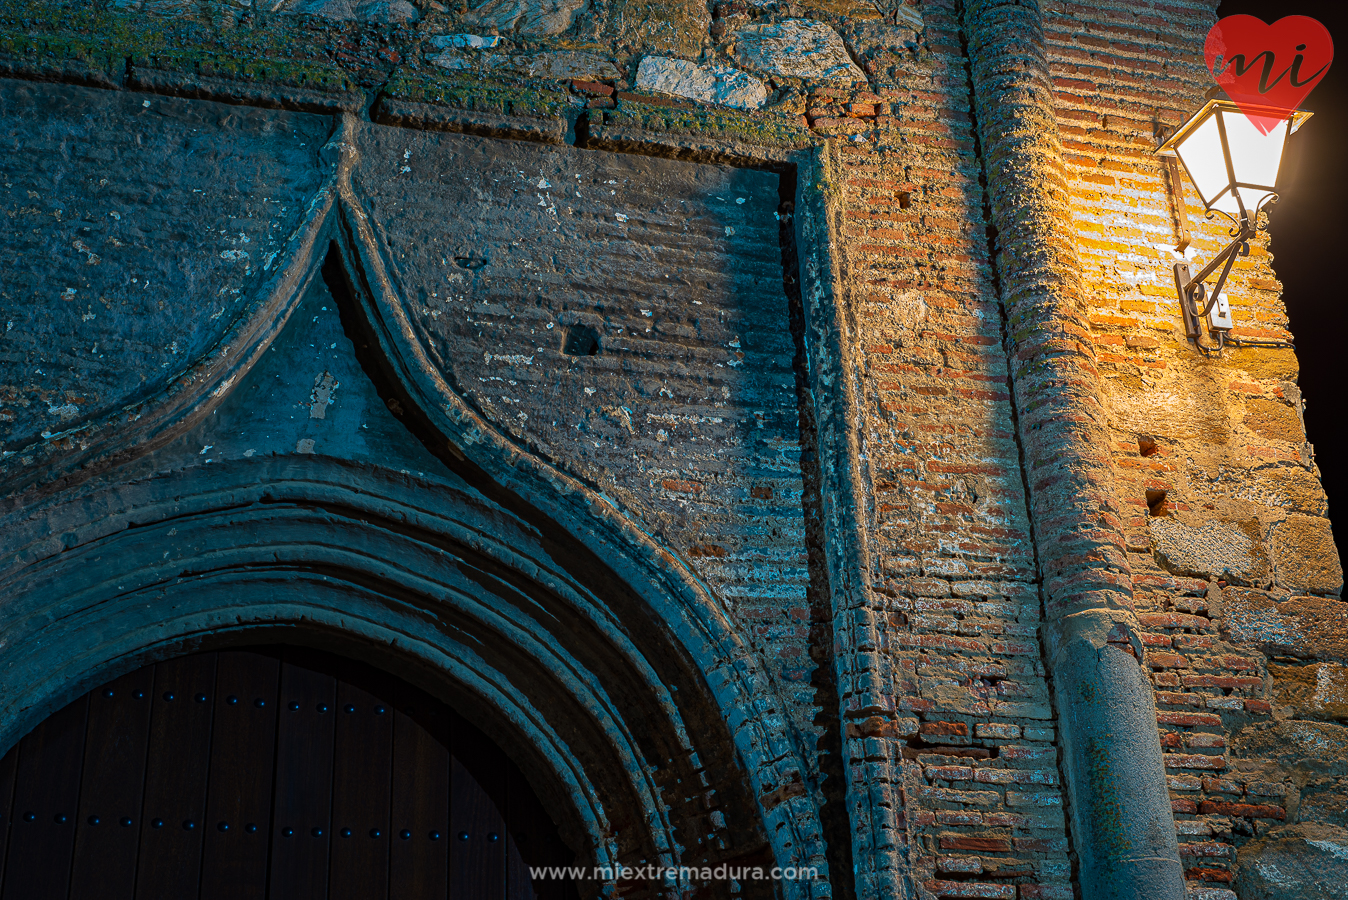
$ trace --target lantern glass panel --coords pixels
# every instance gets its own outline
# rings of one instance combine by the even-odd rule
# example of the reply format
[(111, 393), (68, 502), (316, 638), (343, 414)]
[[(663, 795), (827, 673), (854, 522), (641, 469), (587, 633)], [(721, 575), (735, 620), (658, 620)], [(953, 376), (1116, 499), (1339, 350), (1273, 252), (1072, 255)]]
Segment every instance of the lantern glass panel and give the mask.
[(1273, 108), (1256, 107), (1257, 122), (1228, 101), (1212, 101), (1189, 122), (1182, 126), (1177, 136), (1162, 149), (1178, 155), (1208, 210), (1220, 211), (1238, 220), (1243, 208), (1247, 215), (1253, 215), (1276, 191), (1275, 187), (1287, 135), (1310, 114), (1300, 111), (1285, 111)]
[(1211, 208), (1221, 194), (1229, 188), (1230, 181), (1225, 159), (1217, 116), (1210, 115), (1179, 141), (1175, 148), (1206, 207)]
[(1260, 128), (1246, 115), (1223, 113), (1232, 163), (1242, 200), (1251, 214), (1274, 193), (1288, 129), (1286, 121), (1262, 119)]

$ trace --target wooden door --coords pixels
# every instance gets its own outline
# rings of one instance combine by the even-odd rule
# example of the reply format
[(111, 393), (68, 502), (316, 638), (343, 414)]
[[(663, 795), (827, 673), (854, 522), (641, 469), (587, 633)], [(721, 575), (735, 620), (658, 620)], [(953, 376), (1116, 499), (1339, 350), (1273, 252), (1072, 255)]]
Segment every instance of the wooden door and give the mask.
[(542, 806), (501, 750), (450, 708), (410, 686), (358, 664), (308, 650), (270, 647), (196, 654), (142, 668), (97, 688), (47, 719), (0, 760), (0, 900), (395, 900), (560, 900), (577, 896), (572, 882), (530, 878), (529, 867), (568, 865), (572, 858)]

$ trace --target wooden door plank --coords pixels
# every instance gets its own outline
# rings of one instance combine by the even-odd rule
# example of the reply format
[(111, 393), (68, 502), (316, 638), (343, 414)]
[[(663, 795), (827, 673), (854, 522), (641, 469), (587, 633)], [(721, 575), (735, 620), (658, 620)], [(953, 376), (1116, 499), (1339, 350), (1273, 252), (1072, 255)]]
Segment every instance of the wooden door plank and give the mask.
[(136, 882), (136, 900), (181, 900), (198, 894), (212, 726), (216, 654), (208, 652), (169, 660), (155, 665), (150, 732)]
[(327, 897), (336, 679), (286, 661), (282, 665), (274, 798), (270, 882), (270, 900), (323, 900)]
[[(534, 810), (528, 805), (526, 793), (520, 791), (522, 778), (515, 766), (509, 765), (507, 775), (507, 807), (504, 815), (507, 832), (506, 863), (506, 900), (536, 900), (536, 895), (529, 871), (529, 864), (543, 865), (538, 859), (535, 834), (541, 824), (533, 821)], [(530, 859), (526, 861), (524, 852), (530, 853)]]
[(561, 840), (549, 814), (532, 790), (524, 776), (513, 763), (508, 763), (508, 804), (506, 814), (506, 826), (509, 833), (507, 872), (507, 897), (512, 900), (568, 900), (576, 893), (573, 882), (568, 878), (547, 877), (531, 879), (529, 868), (566, 867), (573, 863), (574, 855)]
[[(448, 888), (449, 818), (450, 791), (449, 752), (443, 741), (435, 737), (417, 718), (439, 731), (441, 723), (430, 721), (433, 711), (443, 719), (444, 711), (418, 693), (407, 690), (402, 693), (394, 724), (394, 763), (393, 767), (389, 897), (399, 900), (444, 900)], [(482, 895), (480, 900), (488, 900), (488, 895)]]
[(80, 805), (76, 823), (75, 855), (69, 896), (94, 900), (132, 900), (135, 892), (140, 825), (154, 685), (154, 667), (145, 667), (108, 683), (90, 693)]
[(505, 793), (504, 772), (499, 752), (470, 752), (455, 736), (455, 752), (451, 766), (452, 777), (451, 824), (450, 899), (456, 900), (499, 900), (505, 896), (505, 861), (506, 833), (504, 820), (491, 795), (501, 796)]
[(522, 855), (518, 843), (508, 825), (507, 829), (506, 864), (506, 900), (539, 900), (534, 888), (528, 865)]
[(394, 713), (384, 701), (348, 683), (338, 682), (333, 787), (333, 833), (329, 900), (383, 900), (389, 896), (389, 829)]
[[(17, 744), (0, 759), (0, 879), (2, 879), (5, 866), (5, 856), (11, 832), (12, 815), (12, 805), (18, 758), (18, 746)], [(3, 881), (0, 880), (0, 895), (3, 895)]]
[(67, 900), (75, 832), (74, 821), (78, 810), (79, 788), (83, 762), (88, 699), (86, 694), (42, 723), (20, 742), (13, 807), (17, 813), (9, 845), (3, 887), (5, 900)]
[(277, 657), (244, 651), (228, 651), (218, 654), (209, 792), (205, 827), (200, 900), (264, 900), (266, 895), (269, 841), (279, 695), (280, 661)]

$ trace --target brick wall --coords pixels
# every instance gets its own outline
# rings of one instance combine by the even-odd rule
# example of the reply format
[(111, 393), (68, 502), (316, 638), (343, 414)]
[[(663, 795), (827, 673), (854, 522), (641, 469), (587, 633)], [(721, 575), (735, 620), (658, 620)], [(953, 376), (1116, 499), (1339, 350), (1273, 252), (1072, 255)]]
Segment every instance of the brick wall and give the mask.
[[(910, 872), (920, 895), (1068, 899), (1073, 890), (1057, 734), (1040, 637), (1042, 601), (1009, 385), (1004, 314), (990, 252), (989, 205), (971, 112), (971, 77), (954, 0), (876, 9), (861, 4), (780, 8), (731, 3), (670, 10), (708, 33), (701, 61), (730, 64), (734, 28), (807, 16), (830, 23), (868, 79), (848, 86), (779, 76), (768, 109), (728, 125), (692, 100), (631, 93), (635, 65), (648, 47), (641, 27), (607, 48), (601, 81), (519, 79), (520, 67), (577, 59), (569, 36), (523, 36), (488, 89), (435, 69), (429, 40), (460, 29), (459, 12), (437, 4), (384, 3), (401, 21), (349, 23), (232, 16), (230, 21), (273, 56), (292, 31), (311, 71), (222, 72), (202, 62), (193, 75), (166, 74), (189, 51), (140, 48), (134, 27), (114, 32), (130, 63), (80, 44), (57, 76), (113, 85), (129, 67), (135, 87), (263, 101), (352, 109), (356, 83), (416, 108), (453, 107), (433, 122), (510, 134), (526, 116), (541, 117), (531, 139), (585, 142), (585, 127), (680, 132), (660, 153), (698, 155), (704, 163), (430, 133), (364, 122), (357, 192), (370, 209), (420, 348), (468, 403), (520, 448), (611, 498), (703, 579), (765, 668), (785, 708), (766, 700), (755, 713), (802, 748), (808, 772), (761, 803), (803, 794), (833, 811), (834, 867), (864, 814), (880, 818), (878, 845), (858, 844), (859, 892), (893, 890)], [(1268, 747), (1272, 737), (1331, 727), (1341, 708), (1317, 686), (1342, 683), (1341, 583), (1318, 476), (1302, 427), (1293, 353), (1251, 348), (1205, 360), (1186, 345), (1172, 294), (1175, 224), (1155, 139), (1194, 109), (1207, 82), (1200, 44), (1215, 15), (1213, 0), (1043, 5), (1089, 323), (1108, 413), (1114, 477), (1178, 833), (1191, 887), (1209, 900), (1229, 898), (1244, 847), (1345, 793), (1339, 782), (1315, 782)], [(837, 239), (856, 396), (869, 587), (878, 646), (844, 646), (823, 569), (818, 468), (801, 317), (789, 274), (790, 176), (717, 164), (711, 140), (798, 148), (828, 138), (837, 150)], [(157, 302), (143, 309), (146, 333), (118, 368), (81, 357), (64, 392), (11, 378), (2, 396), (14, 441), (60, 420), (58, 400), (94, 411), (143, 389), (114, 379), (163, 364), (173, 328), (188, 336), (187, 357), (209, 344), (218, 320), (159, 316)], [(1264, 233), (1229, 281), (1238, 337), (1289, 339)], [(56, 313), (43, 331), (17, 312), (14, 363), (39, 364), (98, 339), (74, 304), (49, 295)], [(225, 230), (206, 195), (159, 198), (209, 225), (194, 246), (212, 260), (180, 294), (208, 281), (245, 294), (251, 285), (216, 261)], [(832, 686), (834, 654), (879, 652), (883, 697), (862, 707)], [(145, 266), (144, 253), (64, 231), (60, 270)], [(75, 200), (6, 175), (10, 220), (49, 227)], [(301, 118), (281, 144), (295, 172), (316, 172), (317, 119)], [(4, 301), (19, 309), (18, 293), (53, 294), (47, 271), (18, 263), (11, 245)], [(1188, 188), (1194, 259), (1208, 260), (1227, 240), (1221, 224), (1198, 217)], [(276, 198), (307, 193), (268, 161), (246, 193)], [(5, 136), (17, 152), (5, 162), (40, 175), (45, 144), (23, 137), (27, 125)], [(258, 247), (293, 225), (294, 206), (290, 218), (240, 221), (237, 232)], [(572, 35), (608, 36), (623, 20), (597, 8), (579, 19)], [(153, 205), (138, 197), (119, 225), (157, 234)], [(198, 36), (219, 24), (187, 3), (176, 12)], [(33, 76), (37, 44), (3, 71)], [(836, 811), (843, 778), (850, 786), (852, 821)], [(6, 18), (6, 55), (23, 44)], [(92, 152), (76, 135), (59, 146)], [(107, 92), (132, 108), (141, 96)], [(93, 236), (116, 235), (101, 218)]]
[[(924, 40), (916, 49), (878, 53), (866, 62), (876, 90), (811, 108), (817, 133), (844, 137), (846, 274), (864, 387), (861, 424), (871, 478), (875, 607), (880, 610), (894, 712), (851, 723), (847, 729), (867, 762), (886, 762), (902, 792), (904, 836), (915, 882), (936, 897), (1070, 897), (1072, 893), (1053, 718), (1038, 637), (1040, 606), (1002, 344), (1002, 317), (990, 262), (978, 158), (969, 110), (970, 88), (953, 4), (926, 3)], [(875, 770), (856, 768), (853, 777), (875, 777)]]
[[(1202, 42), (1215, 17), (1212, 2), (1057, 4), (1045, 15), (1064, 151), (1071, 167), (1076, 241), (1090, 292), (1090, 323), (1110, 408), (1116, 481), (1137, 589), (1135, 601), (1153, 681), (1167, 774), (1187, 878), (1202, 897), (1226, 898), (1238, 871), (1237, 849), (1290, 819), (1287, 804), (1294, 776), (1234, 747), (1286, 715), (1274, 707), (1266, 655), (1231, 633), (1223, 602), (1236, 587), (1276, 601), (1309, 591), (1337, 595), (1342, 581), (1324, 513), (1323, 495), (1302, 426), (1294, 356), (1288, 350), (1236, 349), (1209, 361), (1187, 346), (1173, 288), (1177, 220), (1161, 162), (1153, 153), (1159, 133), (1178, 125), (1199, 106), (1211, 78), (1203, 65)], [(1237, 258), (1227, 290), (1240, 337), (1290, 341), (1266, 232), (1259, 234), (1248, 258)], [(1188, 257), (1203, 264), (1230, 240), (1220, 220), (1204, 221), (1196, 192), (1184, 182), (1193, 245)], [(1316, 534), (1320, 553), (1293, 563), (1288, 535)]]
[(780, 711), (812, 745), (818, 734), (811, 659), (803, 470), (812, 464), (812, 449), (802, 445), (795, 348), (779, 243), (780, 178), (771, 172), (373, 126), (355, 184), (388, 245), (401, 295), (417, 298), (411, 319), (427, 355), (485, 417), (520, 445), (613, 498), (708, 581), (765, 662), (791, 708)]

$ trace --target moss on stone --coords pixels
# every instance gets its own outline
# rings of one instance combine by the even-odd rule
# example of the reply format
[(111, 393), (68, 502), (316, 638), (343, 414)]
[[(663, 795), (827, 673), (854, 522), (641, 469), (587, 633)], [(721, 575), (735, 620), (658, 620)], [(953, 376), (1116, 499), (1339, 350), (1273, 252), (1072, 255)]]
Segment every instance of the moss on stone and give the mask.
[[(356, 74), (331, 58), (333, 40), (348, 27), (306, 21), (305, 17), (259, 15), (231, 27), (185, 18), (154, 18), (96, 8), (32, 0), (0, 0), (0, 55), (19, 61), (24, 70), (63, 79), (72, 77), (71, 68), (104, 73), (112, 83), (142, 73), (169, 74), (169, 80), (208, 78), (337, 93), (357, 91)], [(390, 98), (451, 108), (517, 116), (568, 117), (578, 103), (561, 83), (527, 78), (481, 79), (466, 75), (419, 70), (414, 62), (399, 66), (383, 89)], [(767, 147), (796, 149), (817, 144), (818, 140), (798, 118), (771, 112), (749, 113), (705, 108), (683, 109), (625, 101), (604, 116), (604, 124), (732, 141)], [(601, 49), (589, 41), (552, 42), (552, 44)], [(395, 29), (388, 34), (413, 44), (415, 36)]]
[(73, 61), (113, 74), (139, 68), (332, 91), (353, 90), (351, 79), (323, 55), (322, 48), (305, 39), (306, 33), (283, 22), (269, 22), (257, 27), (218, 28), (191, 20), (151, 19), (80, 5), (70, 7), (27, 0), (0, 0), (0, 54), (23, 60), (31, 68), (60, 71)]
[(132, 36), (129, 23), (102, 10), (81, 7), (65, 9), (39, 3), (16, 0), (0, 0), (0, 54), (24, 60), (41, 68), (63, 69), (63, 63), (78, 62), (109, 73), (124, 66), (126, 54), (122, 51), (129, 45)]
[(605, 125), (634, 127), (645, 130), (723, 139), (763, 146), (796, 149), (813, 145), (819, 141), (808, 128), (794, 121), (770, 114), (748, 114), (709, 109), (680, 109), (620, 99), (615, 109), (605, 114)]
[(515, 84), (452, 76), (443, 77), (427, 76), (409, 71), (396, 73), (384, 89), (387, 95), (395, 99), (477, 111), (526, 116), (565, 116), (572, 107), (570, 94), (551, 85)]

